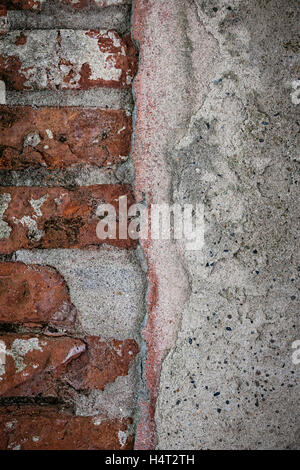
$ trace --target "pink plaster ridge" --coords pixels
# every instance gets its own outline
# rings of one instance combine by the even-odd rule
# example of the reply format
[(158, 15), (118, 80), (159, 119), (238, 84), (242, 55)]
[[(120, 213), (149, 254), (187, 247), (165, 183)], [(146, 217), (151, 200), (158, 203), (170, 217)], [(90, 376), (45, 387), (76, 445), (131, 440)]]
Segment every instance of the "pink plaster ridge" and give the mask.
[[(136, 173), (135, 188), (137, 202), (145, 197), (148, 203), (169, 203), (171, 179), (165, 159), (165, 155), (171, 142), (178, 141), (182, 136), (183, 127), (189, 119), (189, 110), (179, 108), (183, 100), (188, 103), (185, 78), (186, 71), (181, 70), (176, 59), (178, 52), (178, 42), (182, 34), (181, 27), (178, 23), (178, 13), (181, 1), (163, 2), (152, 0), (135, 0), (133, 14), (133, 39), (140, 45), (140, 60), (139, 71), (134, 83), (134, 90), (136, 97), (136, 118), (135, 139), (132, 157), (135, 163)], [(181, 321), (180, 317), (188, 292), (188, 283), (176, 245), (170, 241), (140, 240), (148, 265), (148, 292), (147, 296), (148, 310), (148, 318), (142, 333), (147, 346), (147, 357), (145, 365), (145, 381), (150, 400), (140, 400), (140, 408), (141, 418), (138, 424), (135, 448), (139, 450), (146, 449), (154, 449), (156, 445), (155, 420), (155, 411), (162, 363), (169, 349), (174, 346)]]

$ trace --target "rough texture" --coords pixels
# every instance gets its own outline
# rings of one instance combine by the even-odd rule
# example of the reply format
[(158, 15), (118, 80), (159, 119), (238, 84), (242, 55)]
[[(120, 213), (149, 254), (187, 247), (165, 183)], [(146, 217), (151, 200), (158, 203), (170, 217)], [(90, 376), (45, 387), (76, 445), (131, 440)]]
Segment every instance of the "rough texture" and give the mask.
[(9, 10), (13, 10), (17, 9), (24, 10), (34, 10), (39, 11), (41, 7), (41, 6), (44, 2), (44, 0), (1, 0), (2, 4), (3, 5)]
[(52, 169), (60, 169), (84, 163), (97, 166), (108, 166), (118, 163), (127, 158), (130, 150), (131, 128), (131, 120), (124, 111), (120, 111), (73, 108), (42, 108), (37, 110), (30, 107), (14, 107), (0, 106), (0, 170), (21, 170), (32, 167), (42, 167)]
[(90, 1), (36, 0), (3, 0), (0, 12), (0, 177), (0, 449), (80, 450), (97, 449), (129, 450), (133, 448), (140, 383), (140, 325), (144, 316), (145, 290), (144, 274), (139, 264), (140, 253), (133, 250), (138, 244), (124, 235), (115, 239), (104, 239), (96, 230), (99, 220), (106, 216), (98, 211), (99, 204), (110, 203), (115, 207), (118, 216), (119, 196), (127, 196), (128, 206), (134, 202), (133, 192), (134, 168), (130, 155), (133, 105), (131, 82), (137, 67), (137, 51), (130, 39), (130, 2), (121, 0)]
[(7, 33), (1, 41), (0, 58), (0, 79), (5, 81), (8, 90), (36, 90), (79, 89), (84, 90), (97, 87), (129, 87), (136, 71), (136, 52), (129, 36), (121, 38), (116, 31), (97, 31), (65, 30), (55, 30), (15, 31)]
[(101, 239), (97, 237), (96, 229), (99, 219), (96, 214), (97, 208), (100, 204), (110, 204), (115, 207), (118, 213), (118, 196), (127, 196), (128, 206), (134, 202), (129, 186), (123, 185), (98, 185), (100, 186), (81, 187), (72, 191), (60, 188), (19, 187), (11, 188), (0, 188), (1, 213), (2, 217), (0, 228), (0, 252), (4, 254), (13, 252), (22, 248), (80, 248), (107, 243), (125, 248), (135, 247), (135, 242), (130, 239), (119, 239), (118, 230), (116, 239)]
[[(165, 159), (165, 154), (182, 133), (182, 127), (189, 117), (190, 107), (188, 100), (186, 107), (181, 106), (188, 97), (188, 91), (185, 86), (186, 76), (184, 56), (181, 52), (184, 37), (178, 25), (178, 19), (183, 12), (184, 6), (181, 1), (163, 2), (137, 0), (135, 4), (133, 23), (133, 37), (140, 45), (140, 67), (134, 86), (136, 98), (136, 122), (133, 155), (136, 171), (135, 189), (138, 202), (163, 204), (170, 202), (171, 179)], [(180, 321), (180, 316), (188, 289), (188, 285), (180, 255), (175, 249), (175, 244), (171, 241), (153, 240), (140, 240), (147, 265), (147, 316), (142, 334), (146, 344), (144, 355), (143, 376), (144, 388), (140, 395), (140, 419), (137, 432), (136, 449), (150, 449), (155, 447), (156, 441), (154, 418), (162, 360), (175, 341)]]
[(76, 316), (76, 309), (70, 300), (67, 287), (62, 277), (54, 269), (47, 267), (41, 267), (37, 265), (27, 265), (19, 263), (4, 262), (0, 264), (0, 323), (12, 323), (16, 324), (25, 323), (41, 325), (49, 324), (57, 326), (69, 326), (74, 323)]
[(131, 4), (131, 0), (60, 0), (62, 4), (63, 3), (66, 3), (75, 8), (81, 9), (87, 7), (91, 5), (93, 6), (94, 5), (101, 8), (116, 5), (120, 5)]
[[(154, 96), (161, 96), (168, 84), (174, 93), (181, 91), (182, 99), (176, 101), (178, 121), (175, 139), (170, 132), (163, 153), (172, 183), (171, 200), (178, 203), (203, 203), (205, 214), (205, 245), (202, 252), (186, 252), (179, 243), (176, 248), (182, 255), (189, 286), (189, 297), (182, 309), (182, 322), (178, 335), (163, 364), (156, 417), (158, 449), (299, 449), (299, 367), (292, 362), (292, 343), (299, 338), (299, 258), (298, 217), (297, 140), (298, 126), (295, 81), (299, 76), (297, 32), (299, 21), (299, 2), (282, 0), (214, 2), (198, 1), (164, 2), (168, 15), (156, 10), (157, 2), (136, 2), (142, 9), (151, 43), (141, 44), (142, 65), (153, 72), (156, 79), (158, 64), (163, 63), (168, 74), (161, 84), (157, 81)], [(166, 30), (172, 31), (179, 26), (176, 55), (170, 53), (172, 47), (164, 35), (164, 47), (160, 50), (159, 41)], [(148, 131), (148, 143), (151, 148), (156, 142), (152, 126)], [(155, 102), (155, 115), (164, 113), (164, 103)], [(151, 60), (143, 62), (151, 47)], [(138, 112), (140, 91), (136, 87)], [(150, 337), (148, 342), (151, 349), (154, 340)], [(167, 115), (172, 120), (172, 107)]]
[(95, 29), (96, 30), (105, 30), (112, 29), (116, 31), (121, 35), (129, 33), (130, 25), (130, 5), (114, 6), (99, 8), (95, 6), (91, 8), (77, 9), (71, 7), (65, 3), (60, 2), (59, 4), (54, 0), (48, 0), (43, 5), (43, 9), (39, 12), (32, 10), (9, 10), (7, 13), (6, 24), (7, 22), (6, 31), (11, 30), (20, 30), (24, 29), (31, 30), (52, 30), (58, 28), (62, 29), (81, 30)]
[(93, 390), (104, 390), (106, 385), (115, 381), (118, 377), (128, 375), (130, 364), (138, 352), (138, 347), (135, 341), (131, 340), (121, 341), (113, 340), (105, 342), (98, 337), (86, 337), (84, 341), (66, 337), (52, 338), (48, 336), (7, 334), (0, 337), (6, 348), (6, 363), (1, 366), (0, 395), (6, 397), (55, 397), (67, 400), (76, 398), (77, 392)]
[(68, 286), (71, 300), (77, 309), (79, 326), (84, 335), (97, 335), (106, 339), (114, 338), (121, 339), (133, 338), (139, 341), (139, 331), (144, 313), (144, 301), (145, 289), (143, 273), (134, 252), (121, 251), (114, 248), (103, 248), (99, 250), (46, 250), (18, 251), (15, 256), (17, 260), (29, 264), (49, 265), (55, 267), (65, 280)]
[(7, 334), (0, 337), (1, 341), (6, 345), (6, 362), (1, 367), (0, 396), (34, 396), (44, 394), (48, 396), (57, 396), (56, 382), (70, 361), (79, 356), (85, 349), (85, 345), (82, 341), (64, 337), (58, 338), (51, 338), (44, 336)]
[(71, 364), (68, 368), (65, 375), (65, 379), (67, 383), (77, 390), (104, 390), (107, 384), (113, 382), (117, 377), (129, 375), (128, 374), (130, 364), (138, 352), (138, 344), (133, 340), (117, 341), (119, 340), (102, 341), (97, 337), (88, 337), (85, 341), (87, 345), (86, 352), (81, 355), (79, 359)]
[(4, 411), (0, 412), (0, 450), (128, 450), (132, 449), (133, 443), (133, 437), (129, 428), (130, 420), (102, 420), (96, 417), (75, 417), (66, 412), (58, 413), (56, 408), (48, 407), (25, 407), (11, 407)]

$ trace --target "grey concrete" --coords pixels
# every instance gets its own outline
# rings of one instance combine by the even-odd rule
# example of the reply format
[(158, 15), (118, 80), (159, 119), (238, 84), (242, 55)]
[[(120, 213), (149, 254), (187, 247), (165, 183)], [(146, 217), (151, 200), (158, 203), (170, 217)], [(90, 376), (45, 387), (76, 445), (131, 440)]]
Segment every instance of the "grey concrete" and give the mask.
[(140, 326), (144, 313), (144, 277), (140, 268), (134, 252), (103, 247), (98, 250), (69, 250), (65, 249), (21, 251), (16, 252), (15, 260), (27, 263), (33, 263), (55, 267), (64, 278), (68, 286), (71, 300), (78, 311), (78, 321), (77, 330), (78, 334), (98, 336), (105, 339), (113, 338), (118, 339), (140, 339)]
[(10, 171), (0, 170), (0, 186), (41, 186), (45, 187), (60, 186), (67, 188), (71, 188), (75, 186), (86, 186), (98, 184), (132, 183), (134, 176), (133, 162), (129, 159), (122, 164), (104, 168), (99, 168), (94, 166), (82, 165), (77, 166), (63, 170), (49, 170), (42, 168), (32, 169), (28, 169), (21, 171)]
[(168, 83), (172, 80), (173, 64), (186, 58), (186, 77), (180, 84), (183, 91), (188, 88), (190, 98), (178, 103), (178, 113), (190, 112), (189, 126), (183, 120), (177, 141), (170, 139), (166, 157), (172, 178), (172, 201), (180, 203), (203, 203), (205, 208), (205, 246), (202, 252), (181, 252), (191, 292), (182, 312), (182, 322), (176, 342), (164, 361), (156, 417), (159, 449), (300, 449), (300, 395), (299, 382), (300, 366), (292, 363), (292, 342), (300, 339), (299, 310), (299, 206), (297, 138), (299, 134), (299, 101), (295, 92), (299, 75), (299, 44), (297, 40), (300, 10), (298, 1), (272, 0), (186, 1), (178, 14), (178, 23), (187, 40), (178, 47), (178, 56), (168, 62), (167, 53), (158, 60), (164, 60)]
[(114, 29), (121, 34), (127, 33), (129, 29), (130, 5), (110, 6), (106, 8), (87, 8), (80, 10), (65, 5), (61, 2), (47, 1), (44, 5), (42, 12), (32, 11), (8, 11), (8, 24), (10, 30), (25, 29), (31, 30), (34, 29), (51, 29), (55, 28), (70, 29)]

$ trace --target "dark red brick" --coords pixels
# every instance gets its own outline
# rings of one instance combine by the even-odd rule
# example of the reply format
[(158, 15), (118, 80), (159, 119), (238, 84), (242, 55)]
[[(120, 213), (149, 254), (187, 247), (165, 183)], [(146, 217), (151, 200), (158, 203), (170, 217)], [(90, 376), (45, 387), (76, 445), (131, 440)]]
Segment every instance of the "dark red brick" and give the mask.
[(122, 162), (123, 158), (129, 155), (132, 129), (131, 118), (127, 116), (125, 111), (115, 110), (84, 109), (76, 108), (46, 108), (36, 109), (29, 107), (16, 107), (0, 106), (0, 169), (7, 170), (22, 170), (29, 167), (43, 167), (51, 169), (60, 169), (75, 165), (86, 164), (100, 166), (106, 166)]
[(40, 0), (1, 0), (1, 4), (5, 6), (8, 10), (34, 10), (39, 11), (41, 7), (41, 3)]
[(59, 394), (59, 384), (57, 381), (69, 362), (72, 361), (82, 353), (85, 349), (85, 343), (77, 339), (66, 337), (53, 338), (48, 336), (29, 334), (24, 335), (16, 334), (5, 334), (0, 337), (0, 341), (5, 343), (6, 349), (6, 358), (5, 363), (1, 367), (0, 395), (5, 396), (34, 396), (38, 395), (55, 396)]
[[(96, 389), (103, 390), (107, 384), (114, 382), (117, 377), (128, 375), (129, 366), (139, 350), (135, 340), (116, 341), (118, 340), (103, 341), (96, 337), (85, 338), (83, 342), (66, 337), (53, 338), (48, 336), (7, 334), (0, 336), (0, 341), (5, 342), (7, 354), (6, 362), (0, 383), (0, 395), (7, 397), (54, 397), (72, 401), (77, 392)], [(29, 351), (22, 356), (20, 351), (23, 345), (24, 351)], [(33, 345), (31, 352), (30, 348), (31, 342)], [(64, 359), (70, 355), (69, 360)]]
[(138, 345), (135, 341), (130, 339), (123, 341), (116, 340), (104, 341), (97, 337), (89, 337), (85, 339), (87, 346), (86, 351), (77, 359), (69, 364), (64, 375), (64, 380), (77, 390), (86, 389), (98, 389), (103, 390), (107, 384), (113, 382), (117, 377), (128, 375), (129, 366), (139, 351)]
[(0, 192), (3, 208), (3, 214), (1, 222), (2, 236), (0, 243), (0, 253), (11, 253), (22, 248), (26, 249), (39, 248), (75, 248), (96, 247), (103, 243), (107, 243), (122, 248), (132, 248), (136, 247), (136, 242), (128, 238), (124, 240), (118, 239), (118, 222), (117, 226), (117, 239), (100, 240), (97, 236), (96, 229), (99, 219), (96, 215), (97, 207), (101, 204), (109, 204), (114, 205), (118, 214), (119, 196), (127, 196), (128, 206), (135, 202), (129, 185), (96, 185), (87, 187), (82, 187), (72, 190), (61, 188), (17, 187), (1, 187)]
[(66, 326), (73, 324), (76, 316), (76, 309), (70, 300), (67, 287), (61, 276), (53, 268), (34, 265), (26, 265), (22, 263), (15, 262), (2, 262), (0, 265), (0, 322), (7, 323), (26, 323), (42, 325), (48, 324), (57, 326), (61, 325)]
[(100, 420), (102, 418), (92, 417), (72, 416), (70, 413), (58, 411), (55, 407), (41, 407), (23, 406), (19, 408), (15, 407), (10, 407), (6, 409), (0, 409), (0, 450), (58, 450), (131, 450), (133, 447), (133, 437), (129, 431), (129, 427), (131, 423), (131, 419)]

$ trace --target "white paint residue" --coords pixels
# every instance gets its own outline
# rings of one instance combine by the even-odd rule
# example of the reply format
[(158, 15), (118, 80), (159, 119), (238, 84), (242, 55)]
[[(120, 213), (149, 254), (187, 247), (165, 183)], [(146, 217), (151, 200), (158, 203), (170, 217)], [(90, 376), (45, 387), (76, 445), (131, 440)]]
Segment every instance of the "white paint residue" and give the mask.
[(4, 341), (0, 340), (0, 376), (1, 376), (5, 374), (6, 358), (6, 345)]
[(9, 421), (11, 422), (7, 422), (5, 425), (6, 428), (9, 429), (13, 429), (13, 428), (16, 423), (16, 421)]
[(39, 199), (36, 200), (32, 199), (30, 200), (30, 204), (34, 210), (35, 211), (35, 215), (32, 217), (40, 217), (43, 215), (40, 209), (41, 209), (42, 205), (45, 203), (48, 198), (48, 195), (45, 195)]
[(5, 105), (6, 103), (6, 89), (5, 82), (1, 80), (0, 81), (0, 105)]
[(17, 373), (23, 371), (26, 367), (23, 360), (24, 356), (30, 352), (37, 350), (42, 351), (42, 349), (39, 345), (39, 341), (38, 338), (31, 338), (27, 340), (21, 339), (16, 339), (12, 344), (10, 350), (7, 351), (7, 354), (11, 356), (14, 360)]
[(93, 420), (93, 424), (96, 426), (99, 426), (100, 425), (102, 421), (100, 417), (95, 417)]
[(28, 230), (28, 238), (34, 241), (39, 241), (42, 237), (44, 233), (43, 231), (38, 229), (37, 221), (35, 219), (42, 216), (41, 208), (44, 203), (48, 198), (48, 195), (44, 195), (44, 196), (36, 200), (32, 199), (29, 201), (35, 213), (32, 217), (28, 216), (24, 216), (20, 219), (13, 217), (12, 219), (15, 224), (21, 223), (23, 226), (27, 226)]
[(49, 139), (53, 139), (53, 134), (51, 130), (50, 129), (46, 129), (45, 131)]
[(300, 80), (296, 80), (292, 82), (292, 87), (294, 91), (291, 93), (291, 97), (293, 104), (297, 105), (300, 104)]
[(24, 216), (20, 219), (16, 219), (14, 216), (13, 220), (16, 224), (20, 223), (24, 226), (27, 226), (28, 230), (28, 237), (34, 241), (39, 241), (42, 237), (44, 232), (38, 229), (37, 222), (29, 216)]
[(5, 193), (0, 195), (0, 239), (7, 238), (9, 238), (12, 229), (11, 228), (8, 223), (3, 220), (2, 218), (5, 212), (8, 207), (11, 200), (11, 196), (9, 193)]
[(79, 346), (72, 347), (67, 356), (64, 360), (63, 363), (67, 362), (69, 359), (78, 354), (84, 351), (85, 349), (85, 345), (83, 344)]
[(118, 436), (121, 447), (124, 447), (126, 445), (127, 439), (127, 433), (122, 431), (119, 431), (118, 434)]
[(81, 63), (80, 67), (85, 63), (89, 64), (91, 71), (90, 80), (98, 80), (96, 79), (119, 81), (122, 73), (120, 69), (116, 68), (116, 60), (111, 52), (103, 52), (99, 50), (98, 39), (97, 37), (93, 38), (88, 36), (85, 34), (81, 34), (81, 38), (80, 38), (82, 49), (80, 50), (80, 54), (79, 58)]
[(126, 126), (124, 126), (120, 129), (119, 130), (117, 133), (119, 134), (126, 129)]

